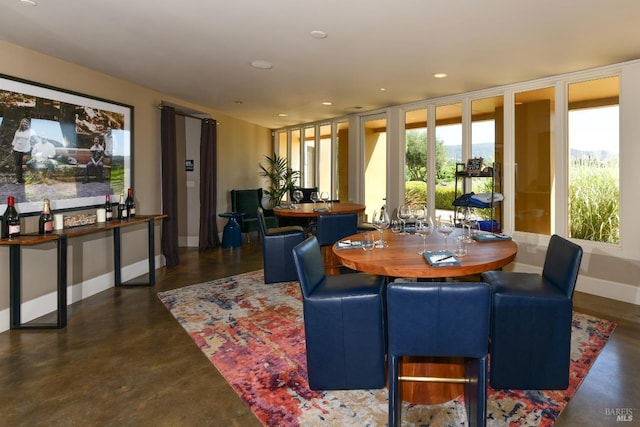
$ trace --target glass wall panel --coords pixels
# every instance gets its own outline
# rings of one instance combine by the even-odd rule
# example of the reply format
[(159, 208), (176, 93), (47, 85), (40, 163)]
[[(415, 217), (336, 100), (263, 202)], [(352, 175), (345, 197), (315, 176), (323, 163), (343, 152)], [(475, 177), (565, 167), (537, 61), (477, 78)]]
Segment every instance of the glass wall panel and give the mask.
[(405, 192), (404, 199), (400, 200), (407, 204), (420, 204), (425, 205), (427, 202), (428, 163), (427, 158), (428, 154), (427, 145), (427, 109), (419, 109), (405, 112), (405, 161), (404, 172)]
[[(489, 193), (494, 191), (502, 194), (502, 171), (504, 147), (504, 96), (493, 97), (475, 100), (471, 101), (471, 158), (483, 158), (484, 167), (495, 167), (495, 181), (487, 178), (477, 179), (471, 179), (471, 190), (475, 193)], [(499, 227), (502, 227), (502, 206), (498, 205), (492, 212), (488, 209), (477, 209), (475, 213), (485, 219), (492, 218), (498, 221)]]
[(306, 127), (304, 130), (303, 159), (303, 167), (301, 171), (302, 177), (302, 181), (301, 186), (307, 188), (315, 186), (316, 173), (316, 154), (315, 127)]
[(574, 238), (611, 243), (619, 243), (620, 190), (619, 185), (619, 77), (610, 77), (601, 79), (569, 84), (568, 89), (568, 137), (570, 154), (569, 159), (569, 235)]
[(347, 121), (337, 123), (336, 146), (335, 153), (334, 153), (336, 165), (337, 181), (334, 186), (337, 190), (337, 194), (334, 195), (334, 198), (343, 202), (349, 201), (349, 194), (348, 190), (349, 174), (348, 154), (349, 140), (349, 123)]
[(318, 186), (320, 191), (328, 191), (332, 200), (335, 196), (333, 195), (334, 191), (331, 169), (332, 158), (331, 153), (331, 125), (320, 125), (319, 130), (318, 166), (318, 175), (319, 179)]
[(462, 155), (462, 107), (461, 103), (453, 104), (436, 107), (436, 126), (435, 131), (436, 147), (436, 179), (437, 183), (436, 192), (436, 216), (442, 216), (444, 217), (453, 216), (453, 209), (452, 204), (454, 199), (455, 185), (455, 177), (456, 163), (463, 162)]
[(370, 221), (374, 211), (378, 211), (385, 202), (386, 196), (387, 144), (387, 121), (383, 118), (373, 118), (364, 120), (362, 132), (364, 136), (364, 156), (365, 186), (365, 220)]
[(552, 192), (555, 179), (555, 171), (553, 153), (553, 148), (555, 92), (553, 88), (545, 88), (515, 94), (515, 230), (541, 234), (551, 234), (551, 210)]
[(277, 154), (281, 157), (288, 157), (287, 142), (287, 134), (289, 134), (285, 131), (284, 131), (277, 132), (276, 142), (277, 144)]
[(293, 129), (291, 132), (291, 142), (289, 162), (290, 167), (294, 170), (302, 171), (301, 166), (301, 133), (302, 133), (300, 129)]

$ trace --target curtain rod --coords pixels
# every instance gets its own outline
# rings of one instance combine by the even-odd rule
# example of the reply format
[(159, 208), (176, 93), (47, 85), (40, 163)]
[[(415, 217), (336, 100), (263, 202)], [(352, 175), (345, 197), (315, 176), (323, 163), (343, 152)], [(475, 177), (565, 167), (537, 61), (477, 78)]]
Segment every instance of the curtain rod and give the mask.
[[(181, 116), (195, 119), (200, 120), (212, 120), (211, 116), (207, 117), (199, 117), (185, 113), (176, 109), (177, 108), (171, 105), (166, 105), (172, 107), (173, 107), (175, 111), (175, 114)], [(158, 104), (158, 109), (162, 109), (165, 105), (162, 103)]]

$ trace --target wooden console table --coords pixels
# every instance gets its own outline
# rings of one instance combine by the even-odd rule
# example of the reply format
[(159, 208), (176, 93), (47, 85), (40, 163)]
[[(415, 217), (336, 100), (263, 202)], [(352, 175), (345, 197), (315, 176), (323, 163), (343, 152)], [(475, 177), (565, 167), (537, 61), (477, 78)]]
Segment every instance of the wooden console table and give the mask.
[[(9, 278), (10, 282), (10, 329), (49, 329), (66, 327), (67, 321), (67, 242), (68, 238), (100, 232), (113, 230), (114, 244), (114, 266), (115, 286), (155, 286), (155, 220), (165, 218), (166, 215), (158, 214), (156, 215), (140, 215), (124, 220), (114, 220), (107, 222), (81, 226), (59, 230), (47, 235), (25, 234), (15, 239), (0, 239), (0, 246), (9, 246), (10, 258)], [(21, 247), (40, 244), (53, 241), (57, 241), (57, 319), (55, 323), (40, 323), (34, 322), (22, 325), (21, 318)], [(142, 283), (130, 282), (122, 283), (121, 248), (121, 228), (146, 222), (148, 226), (148, 261), (149, 265), (148, 282)]]

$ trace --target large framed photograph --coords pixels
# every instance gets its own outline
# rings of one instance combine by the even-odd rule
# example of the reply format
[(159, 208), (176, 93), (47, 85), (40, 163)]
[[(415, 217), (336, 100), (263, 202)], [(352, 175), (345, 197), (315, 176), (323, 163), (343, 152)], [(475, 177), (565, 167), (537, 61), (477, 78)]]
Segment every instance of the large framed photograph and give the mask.
[(123, 104), (0, 74), (0, 216), (6, 210), (8, 196), (14, 196), (18, 213), (28, 215), (40, 212), (44, 199), (50, 199), (53, 211), (72, 210), (104, 204), (106, 194), (111, 195), (112, 202), (117, 202), (120, 194), (133, 186), (133, 107)]

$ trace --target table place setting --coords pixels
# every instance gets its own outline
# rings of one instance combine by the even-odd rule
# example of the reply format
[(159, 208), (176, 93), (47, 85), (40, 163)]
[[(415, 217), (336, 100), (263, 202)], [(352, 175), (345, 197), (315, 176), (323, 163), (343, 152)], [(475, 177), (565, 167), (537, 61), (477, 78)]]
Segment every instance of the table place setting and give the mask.
[(460, 260), (451, 252), (447, 250), (441, 251), (426, 251), (422, 254), (431, 267), (452, 266), (460, 266)]
[(338, 249), (347, 249), (362, 248), (362, 241), (356, 240), (343, 240), (337, 242), (336, 247)]
[(501, 233), (484, 232), (480, 232), (473, 235), (473, 239), (479, 242), (504, 241), (507, 240), (512, 240), (511, 236)]

